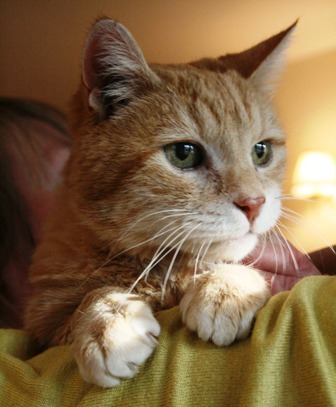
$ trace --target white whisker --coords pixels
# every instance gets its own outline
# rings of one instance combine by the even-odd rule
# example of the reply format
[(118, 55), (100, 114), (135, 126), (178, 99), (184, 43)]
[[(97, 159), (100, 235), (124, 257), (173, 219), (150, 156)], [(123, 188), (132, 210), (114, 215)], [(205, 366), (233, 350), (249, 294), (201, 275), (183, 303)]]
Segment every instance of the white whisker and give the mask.
[(140, 223), (149, 218), (160, 214), (166, 213), (170, 213), (171, 214), (166, 217), (160, 218), (155, 222), (155, 223), (162, 220), (167, 218), (168, 217), (181, 216), (185, 216), (186, 214), (190, 215), (195, 213), (191, 213), (184, 209), (166, 209), (168, 210), (164, 210), (153, 212), (152, 212), (141, 217), (135, 221), (127, 228), (123, 234), (120, 239), (122, 241), (123, 239), (130, 231), (132, 229)]
[(195, 283), (195, 279), (197, 274), (199, 258), (203, 249), (204, 246), (206, 242), (204, 241), (203, 241), (198, 252), (197, 253), (196, 259), (195, 260), (194, 273), (193, 275), (194, 281)]
[(171, 239), (166, 245), (166, 243), (175, 233), (182, 229), (186, 226), (192, 222), (189, 222), (177, 228), (164, 240), (156, 251), (150, 262), (129, 289), (128, 293), (132, 292), (141, 279), (148, 275), (151, 270), (160, 262), (172, 251), (179, 245), (179, 242), (168, 250), (167, 249), (172, 243), (182, 235), (183, 235), (184, 231), (183, 231), (176, 236)]
[(168, 269), (165, 276), (164, 282), (162, 287), (162, 291), (161, 300), (163, 301), (167, 284), (172, 270), (174, 264), (178, 254), (182, 247), (185, 242), (188, 238), (201, 224), (197, 224), (196, 226), (191, 229), (181, 241), (177, 247), (177, 248), (171, 261)]
[[(303, 221), (306, 218), (301, 214), (297, 213), (297, 212), (285, 207), (282, 207), (282, 218), (286, 220), (292, 221), (295, 225), (299, 226), (303, 226), (307, 230), (317, 236), (325, 246), (327, 246), (335, 255), (336, 253), (336, 252), (334, 248), (318, 231), (316, 227), (315, 228), (313, 224), (307, 224), (306, 220), (305, 222)], [(305, 249), (304, 252), (306, 252)]]
[(280, 227), (276, 225), (275, 227), (278, 231), (282, 237), (289, 252), (293, 261), (294, 267), (297, 272), (299, 272), (299, 268), (295, 257), (292, 249), (286, 239)]
[(203, 268), (203, 265), (205, 257), (214, 239), (214, 237), (212, 237), (209, 241), (202, 255), (202, 257), (200, 261), (201, 268)]
[(288, 234), (297, 248), (303, 253), (310, 259), (310, 257), (306, 250), (305, 250), (303, 246), (300, 242), (291, 231), (289, 227), (285, 225), (279, 220), (278, 221), (278, 225), (282, 228), (287, 231)]
[[(276, 262), (276, 270), (275, 275), (277, 274), (278, 270), (278, 264), (277, 251), (274, 243), (273, 242), (272, 235), (276, 238), (277, 239), (281, 254), (282, 262), (282, 272), (285, 272), (286, 258), (284, 250), (287, 249), (285, 245), (279, 236), (274, 229), (273, 227), (271, 230), (272, 234), (270, 236), (270, 240), (273, 250)], [(273, 275), (272, 280), (274, 280), (274, 276)]]
[[(178, 221), (176, 220), (167, 224), (161, 229), (155, 235), (150, 238), (146, 240), (129, 247), (115, 255), (112, 259), (113, 259), (121, 255), (134, 249), (144, 245), (147, 243), (154, 241), (158, 238), (176, 229), (176, 227), (172, 227), (170, 228), (169, 227)], [(168, 227), (169, 229), (165, 230)]]
[(289, 194), (286, 194), (276, 197), (276, 199), (279, 199), (283, 201), (285, 200), (289, 201), (288, 200), (301, 202), (310, 203), (317, 203), (317, 200), (313, 199), (299, 198)]
[[(269, 237), (268, 241), (270, 242), (275, 258), (275, 270), (270, 280), (270, 287), (272, 288), (274, 284), (274, 281), (278, 272), (278, 260), (277, 253), (272, 237), (272, 235), (274, 235), (278, 241), (281, 249), (282, 258), (283, 262), (283, 270), (284, 268), (284, 254), (280, 238), (274, 230), (273, 227), (269, 232)], [(265, 240), (265, 244), (266, 246), (266, 242)]]
[(249, 265), (253, 267), (253, 266), (259, 262), (263, 255), (265, 250), (266, 243), (266, 239), (264, 238), (263, 237), (263, 242), (261, 250), (258, 256), (253, 262), (249, 263)]

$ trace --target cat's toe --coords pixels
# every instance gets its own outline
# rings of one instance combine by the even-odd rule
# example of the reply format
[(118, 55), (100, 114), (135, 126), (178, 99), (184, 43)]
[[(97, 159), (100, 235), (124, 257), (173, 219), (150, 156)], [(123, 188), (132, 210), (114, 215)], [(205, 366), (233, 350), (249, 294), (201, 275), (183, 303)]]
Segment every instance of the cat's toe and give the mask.
[(93, 309), (89, 311), (91, 318), (87, 314), (78, 326), (75, 333), (75, 339), (72, 346), (82, 377), (87, 381), (103, 387), (115, 387), (120, 383), (120, 379), (130, 378), (137, 374), (139, 368), (149, 357), (158, 343), (156, 339), (160, 332), (160, 327), (148, 305), (135, 297), (122, 298), (123, 294), (115, 294), (113, 300), (121, 300), (118, 306), (111, 309), (106, 308), (103, 314), (95, 313)]
[(180, 304), (183, 321), (191, 331), (195, 331), (202, 340), (206, 341), (210, 340), (218, 346), (227, 346), (236, 340), (245, 339), (250, 332), (254, 317), (256, 313), (267, 301), (270, 296), (269, 290), (267, 284), (264, 280), (256, 271), (243, 266), (224, 265), (213, 272), (205, 273), (197, 277), (195, 281), (191, 282)]

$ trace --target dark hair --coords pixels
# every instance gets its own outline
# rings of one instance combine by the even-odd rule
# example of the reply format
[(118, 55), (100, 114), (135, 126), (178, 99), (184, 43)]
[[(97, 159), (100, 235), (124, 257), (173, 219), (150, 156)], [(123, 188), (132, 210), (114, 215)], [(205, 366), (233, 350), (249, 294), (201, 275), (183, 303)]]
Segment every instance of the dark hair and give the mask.
[[(19, 152), (21, 164), (29, 166), (29, 153), (33, 155), (35, 162), (41, 161), (41, 157), (37, 157), (41, 151), (38, 147), (39, 141), (29, 129), (29, 120), (35, 120), (47, 124), (58, 131), (57, 135), (62, 143), (69, 145), (69, 134), (67, 122), (62, 112), (44, 103), (28, 100), (0, 97), (0, 277), (4, 270), (5, 266), (10, 259), (26, 259), (28, 263), (36, 242), (29, 221), (29, 215), (26, 204), (15, 183), (12, 171), (11, 152), (15, 150)], [(6, 291), (3, 282), (0, 278), (0, 291)], [(6, 301), (4, 296), (0, 294), (0, 299), (2, 303), (1, 308)], [(37, 170), (44, 171), (43, 167), (37, 166)], [(27, 172), (32, 170), (28, 167)], [(4, 319), (1, 314), (0, 319)]]
[(32, 100), (1, 97), (0, 98), (0, 129), (9, 122), (14, 122), (20, 118), (26, 118), (35, 119), (46, 123), (58, 130), (67, 138), (69, 133), (68, 126), (65, 116), (61, 111), (47, 104)]
[[(22, 119), (34, 119), (48, 124), (64, 135), (64, 138), (68, 139), (68, 132), (67, 123), (64, 115), (58, 110), (46, 104), (30, 100), (7, 98), (0, 98), (0, 270), (7, 260), (10, 251), (15, 249), (15, 242), (17, 233), (30, 244), (34, 245), (34, 240), (27, 221), (27, 215), (24, 203), (16, 187), (11, 174), (9, 159), (7, 152), (6, 146), (16, 143), (20, 143), (27, 146), (35, 141), (30, 139), (25, 139), (25, 129), (26, 121), (24, 124)], [(13, 132), (13, 126), (19, 129), (18, 136), (14, 137)], [(26, 149), (22, 148), (19, 150), (24, 154)]]

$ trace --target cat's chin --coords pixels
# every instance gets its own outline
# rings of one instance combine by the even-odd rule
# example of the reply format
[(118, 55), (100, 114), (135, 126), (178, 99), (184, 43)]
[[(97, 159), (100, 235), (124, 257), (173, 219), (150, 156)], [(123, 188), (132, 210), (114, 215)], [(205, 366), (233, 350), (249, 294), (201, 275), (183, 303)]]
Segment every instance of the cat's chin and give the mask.
[(237, 262), (241, 260), (247, 256), (255, 247), (258, 241), (258, 235), (251, 233), (249, 233), (244, 236), (239, 238), (227, 240), (213, 244), (207, 256), (208, 257), (212, 256), (212, 261), (213, 259), (224, 261)]

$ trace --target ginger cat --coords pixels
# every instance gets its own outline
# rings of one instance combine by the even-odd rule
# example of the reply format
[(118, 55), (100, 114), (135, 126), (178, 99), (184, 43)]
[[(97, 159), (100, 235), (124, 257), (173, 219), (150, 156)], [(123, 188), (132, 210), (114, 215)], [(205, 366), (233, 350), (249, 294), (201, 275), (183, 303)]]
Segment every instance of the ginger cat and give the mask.
[(264, 236), (274, 227), (280, 214), (280, 196), (286, 158), (285, 137), (270, 103), (272, 83), (282, 66), (282, 52), (288, 42), (293, 26), (244, 52), (180, 65), (148, 65), (134, 39), (124, 26), (108, 18), (96, 21), (89, 35), (84, 50), (82, 83), (75, 97), (72, 121), (73, 143), (72, 155), (65, 171), (65, 181), (59, 193), (59, 205), (46, 227), (43, 241), (37, 249), (31, 270), (32, 293), (26, 317), (26, 328), (43, 345), (70, 344), (83, 379), (103, 387), (114, 387), (123, 379), (134, 376), (138, 367), (150, 356), (158, 342), (160, 327), (152, 313), (179, 304), (184, 323), (202, 339), (223, 347), (249, 335), (254, 316), (270, 297), (269, 287), (258, 270), (238, 263), (255, 247), (260, 236)]

